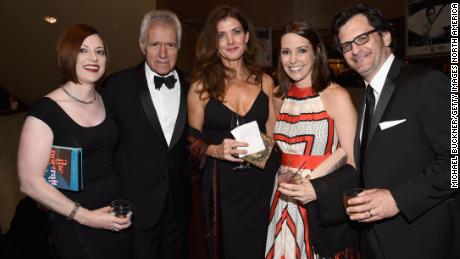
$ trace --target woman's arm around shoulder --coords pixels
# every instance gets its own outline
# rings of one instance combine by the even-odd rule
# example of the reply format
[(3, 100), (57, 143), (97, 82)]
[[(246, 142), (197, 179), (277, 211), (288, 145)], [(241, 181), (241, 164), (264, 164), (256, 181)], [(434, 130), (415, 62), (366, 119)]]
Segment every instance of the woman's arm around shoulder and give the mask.
[(273, 97), (273, 99), (274, 107), (276, 115), (278, 115), (280, 114), (284, 99), (283, 97), (277, 97), (276, 94), (279, 90), (279, 85), (274, 88)]
[(202, 88), (202, 84), (199, 82), (195, 82), (191, 84), (188, 94), (188, 122), (191, 127), (200, 131), (202, 131), (204, 120), (204, 112), (205, 106), (209, 98), (207, 93), (199, 94)]
[(327, 113), (331, 116), (334, 121), (340, 145), (345, 151), (347, 155), (347, 163), (354, 166), (354, 160), (353, 149), (357, 120), (357, 113), (347, 90), (339, 85), (334, 83), (333, 83), (325, 89), (321, 94), (321, 98), (323, 101)]
[(267, 135), (271, 137), (273, 137), (273, 132), (276, 121), (276, 119), (278, 112), (277, 105), (279, 102), (278, 98), (274, 96), (274, 93), (275, 89), (273, 80), (269, 75), (265, 74), (263, 74), (262, 81), (262, 89), (269, 99), (269, 114), (268, 119), (266, 123), (266, 127)]

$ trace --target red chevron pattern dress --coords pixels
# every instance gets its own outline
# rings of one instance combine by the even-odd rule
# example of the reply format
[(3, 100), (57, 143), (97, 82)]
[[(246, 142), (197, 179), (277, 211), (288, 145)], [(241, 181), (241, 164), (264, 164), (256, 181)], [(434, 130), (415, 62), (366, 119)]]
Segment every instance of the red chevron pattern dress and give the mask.
[[(290, 89), (283, 103), (274, 131), (274, 137), (281, 151), (281, 171), (289, 168), (296, 171), (302, 166), (301, 172), (304, 177), (337, 149), (338, 141), (334, 126), (334, 122), (325, 110), (319, 95), (315, 93), (311, 87), (305, 88), (299, 88), (293, 85)], [(278, 184), (276, 181), (272, 199), (265, 257), (271, 259), (308, 259), (319, 258), (313, 252), (309, 242), (307, 212), (305, 208), (295, 200), (285, 196), (276, 190)]]

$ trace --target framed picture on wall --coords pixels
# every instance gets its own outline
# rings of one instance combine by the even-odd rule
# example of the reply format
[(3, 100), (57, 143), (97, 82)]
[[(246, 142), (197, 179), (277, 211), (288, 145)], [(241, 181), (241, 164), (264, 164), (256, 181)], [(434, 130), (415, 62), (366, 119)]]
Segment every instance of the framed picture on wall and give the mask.
[(407, 57), (412, 57), (432, 55), (448, 55), (450, 48), (450, 3), (453, 1), (447, 0), (407, 0), (406, 17), (406, 51)]
[(271, 28), (256, 28), (255, 31), (260, 43), (261, 47), (261, 53), (258, 58), (258, 62), (261, 66), (269, 68), (271, 68), (273, 64), (272, 53), (272, 32)]

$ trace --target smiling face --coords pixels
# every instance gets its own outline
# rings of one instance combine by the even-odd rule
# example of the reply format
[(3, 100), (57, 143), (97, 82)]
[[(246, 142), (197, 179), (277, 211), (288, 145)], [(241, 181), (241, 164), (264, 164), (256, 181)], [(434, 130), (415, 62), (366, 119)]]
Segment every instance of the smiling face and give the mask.
[(87, 37), (83, 42), (80, 48), (79, 53), (77, 57), (76, 68), (76, 73), (79, 83), (84, 84), (94, 84), (103, 76), (106, 66), (106, 61), (107, 61), (105, 48), (101, 39), (98, 34), (94, 34)]
[[(389, 47), (391, 43), (391, 34), (388, 32), (378, 32), (369, 34), (369, 41), (363, 45), (359, 46), (354, 43), (352, 45), (352, 49), (344, 54), (344, 58), (349, 66), (362, 76), (366, 81), (370, 82), (391, 53), (391, 48)], [(339, 29), (338, 38), (341, 44), (348, 41), (352, 41), (356, 36), (374, 29), (369, 23), (366, 17), (360, 13), (351, 18)]]
[(289, 77), (298, 87), (312, 86), (312, 74), (314, 62), (314, 53), (313, 48), (309, 40), (305, 38), (294, 33), (287, 33), (282, 36), (281, 41), (281, 45), (280, 60), (284, 70)]
[(151, 24), (148, 30), (145, 44), (141, 44), (141, 48), (145, 55), (146, 61), (151, 70), (155, 72), (160, 75), (166, 75), (174, 69), (177, 59), (178, 50), (177, 43), (176, 30), (174, 26), (170, 24), (163, 21), (157, 21)]
[(232, 17), (227, 17), (217, 22), (217, 50), (219, 54), (223, 61), (233, 61), (237, 60), (241, 58), (245, 50), (245, 46), (249, 39), (249, 33), (245, 32), (240, 22), (236, 19)]

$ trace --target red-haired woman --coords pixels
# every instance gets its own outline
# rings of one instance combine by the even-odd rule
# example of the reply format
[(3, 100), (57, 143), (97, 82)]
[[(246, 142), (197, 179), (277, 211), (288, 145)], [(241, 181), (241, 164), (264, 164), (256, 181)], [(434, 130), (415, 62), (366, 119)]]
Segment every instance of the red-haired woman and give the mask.
[[(131, 217), (119, 218), (111, 213), (110, 202), (122, 196), (121, 187), (112, 167), (112, 150), (115, 146), (118, 136), (118, 131), (114, 123), (107, 114), (102, 100), (95, 87), (105, 74), (108, 60), (106, 46), (96, 30), (88, 25), (76, 25), (64, 30), (57, 44), (57, 56), (58, 66), (62, 74), (62, 85), (36, 102), (31, 108), (26, 118), (20, 138), (18, 157), (18, 170), (21, 191), (50, 209), (52, 213), (52, 227), (53, 239), (59, 258), (129, 258), (129, 232), (118, 232), (131, 226)], [(46, 182), (44, 175), (50, 156), (52, 145), (82, 148), (83, 190), (78, 192), (58, 190)]]

